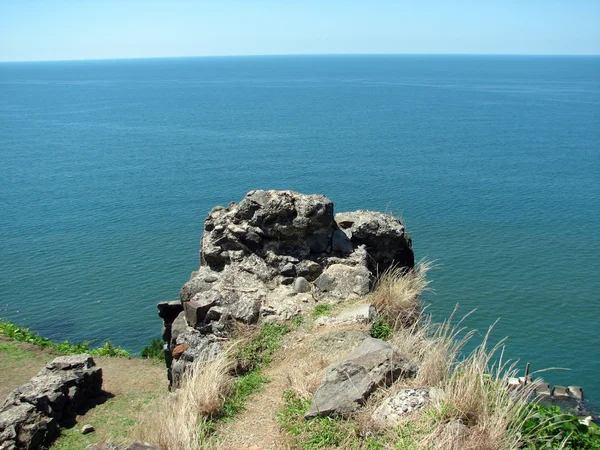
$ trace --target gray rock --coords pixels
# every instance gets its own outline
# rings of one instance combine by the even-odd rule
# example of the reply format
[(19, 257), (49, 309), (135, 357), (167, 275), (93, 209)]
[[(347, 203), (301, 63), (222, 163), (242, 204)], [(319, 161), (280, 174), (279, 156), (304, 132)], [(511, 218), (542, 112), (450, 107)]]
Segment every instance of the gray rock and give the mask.
[(210, 280), (212, 276), (217, 276), (212, 270), (206, 267), (201, 267), (196, 276), (194, 277), (184, 284), (180, 292), (180, 298), (182, 302), (189, 301), (195, 295), (200, 292), (207, 291), (211, 289), (213, 281), (207, 282), (206, 277)]
[(358, 304), (344, 310), (336, 316), (320, 317), (315, 323), (318, 325), (340, 325), (364, 323), (371, 323), (375, 321), (376, 317), (376, 308), (370, 304)]
[(35, 449), (49, 446), (59, 433), (59, 423), (64, 420), (72, 420), (78, 408), (85, 404), (89, 399), (100, 394), (102, 385), (102, 370), (96, 366), (90, 355), (79, 355), (58, 357), (51, 362), (27, 383), (11, 392), (0, 409), (0, 448), (20, 448)]
[(256, 323), (258, 319), (261, 305), (262, 302), (260, 293), (256, 292), (246, 292), (230, 291), (225, 297), (222, 302), (221, 305), (225, 307), (232, 318), (247, 324)]
[(288, 263), (284, 265), (280, 271), (280, 274), (285, 277), (293, 277), (296, 275), (296, 271), (294, 265), (290, 263)]
[(161, 450), (160, 448), (151, 444), (145, 442), (135, 441), (134, 441), (123, 450)]
[(352, 296), (362, 296), (367, 294), (370, 290), (371, 278), (371, 274), (367, 268), (363, 266), (349, 266), (341, 264), (335, 264), (330, 266), (315, 280), (314, 284), (319, 292), (328, 294), (326, 296), (331, 299), (344, 300)]
[(299, 294), (300, 293), (306, 293), (311, 291), (311, 286), (309, 282), (303, 277), (299, 277), (295, 279), (293, 288), (295, 293)]
[(190, 301), (183, 303), (187, 322), (188, 322), (189, 326), (194, 327), (204, 322), (205, 317), (207, 313), (212, 307), (217, 306), (222, 299), (220, 294), (214, 290), (209, 290), (211, 291), (200, 292), (194, 295)]
[(202, 239), (201, 247), (201, 262), (214, 270), (220, 270), (231, 261), (231, 251), (235, 251), (240, 258), (262, 249), (272, 249), (275, 253), (296, 256), (307, 256), (311, 249), (310, 243), (315, 242), (322, 245), (323, 238), (326, 246), (333, 230), (333, 203), (322, 195), (305, 195), (290, 191), (250, 191), (241, 202), (217, 211), (211, 211), (207, 220), (210, 224)]
[(182, 311), (173, 322), (171, 326), (171, 339), (169, 343), (169, 347), (173, 347), (177, 339), (180, 335), (188, 330), (188, 326), (186, 318), (186, 314), (185, 311)]
[(377, 212), (360, 210), (346, 213), (340, 213), (335, 216), (337, 224), (350, 238), (353, 246), (364, 245), (371, 258), (370, 269), (377, 274), (394, 265), (399, 267), (414, 268), (414, 254), (412, 250), (412, 241), (410, 237), (405, 231), (404, 225), (397, 219), (392, 216)]
[(347, 415), (357, 410), (378, 387), (389, 385), (400, 377), (412, 377), (416, 375), (417, 367), (406, 357), (397, 352), (388, 344), (380, 340), (372, 338), (367, 338), (351, 353), (341, 361), (331, 366), (328, 370), (324, 379), (314, 395), (310, 406), (305, 415), (306, 419), (322, 416), (338, 415), (342, 416)]
[(82, 434), (88, 434), (95, 431), (95, 429), (92, 425), (88, 424), (86, 424), (82, 426), (81, 431)]
[(443, 392), (436, 388), (425, 387), (416, 389), (404, 389), (400, 390), (391, 396), (386, 398), (372, 414), (372, 418), (374, 422), (381, 426), (393, 426), (398, 424), (403, 416), (411, 413), (423, 407), (429, 403), (439, 401), (443, 396)]
[(350, 239), (343, 231), (338, 229), (334, 231), (332, 239), (332, 252), (338, 252), (349, 255), (354, 251), (354, 249)]
[(304, 277), (307, 281), (312, 282), (320, 276), (323, 271), (323, 267), (319, 264), (313, 261), (309, 260), (303, 260), (296, 265), (296, 272), (297, 276)]

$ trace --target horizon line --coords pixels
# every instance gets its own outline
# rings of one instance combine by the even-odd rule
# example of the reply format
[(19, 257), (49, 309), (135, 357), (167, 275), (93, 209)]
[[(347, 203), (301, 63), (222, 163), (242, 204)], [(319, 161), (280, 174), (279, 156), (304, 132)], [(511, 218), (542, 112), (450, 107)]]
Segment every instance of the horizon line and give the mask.
[(167, 56), (111, 57), (87, 58), (57, 59), (5, 60), (0, 60), (0, 64), (5, 63), (27, 63), (50, 62), (69, 62), (102, 61), (139, 60), (162, 59), (197, 59), (204, 58), (208, 59), (212, 58), (271, 57), (308, 56), (525, 56), (542, 57), (546, 56), (565, 57), (599, 57), (600, 53), (267, 53), (263, 54), (234, 54), (212, 55), (189, 55)]

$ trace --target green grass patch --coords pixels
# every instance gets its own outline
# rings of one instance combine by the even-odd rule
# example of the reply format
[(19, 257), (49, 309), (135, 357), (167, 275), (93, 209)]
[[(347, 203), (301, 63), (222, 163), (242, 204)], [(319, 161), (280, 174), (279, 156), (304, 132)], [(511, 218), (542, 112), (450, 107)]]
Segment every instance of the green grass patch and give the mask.
[(225, 401), (218, 419), (225, 421), (230, 420), (245, 409), (245, 405), (248, 398), (253, 394), (259, 392), (264, 384), (269, 382), (268, 378), (261, 375), (259, 370), (254, 370), (235, 379), (233, 383), (230, 395)]
[(393, 333), (393, 326), (389, 322), (389, 320), (384, 317), (379, 317), (373, 324), (370, 333), (371, 337), (384, 340), (389, 338)]
[[(71, 428), (61, 429), (61, 435), (52, 446), (52, 450), (64, 450), (83, 449), (88, 445), (101, 441), (112, 442), (123, 442), (131, 439), (130, 435), (136, 424), (137, 415), (144, 406), (158, 396), (148, 392), (142, 393), (126, 394), (111, 398), (87, 412), (85, 418), (80, 418), (81, 421)], [(97, 431), (86, 435), (81, 435), (81, 427), (85, 424), (91, 424)]]
[(329, 304), (318, 304), (314, 309), (312, 313), (313, 317), (316, 318), (329, 315), (332, 311), (333, 310), (333, 306)]
[(566, 413), (558, 407), (535, 404), (531, 404), (525, 411), (528, 417), (521, 427), (527, 445), (525, 449), (530, 450), (553, 449), (581, 449), (600, 450), (600, 427), (592, 422), (589, 427), (579, 422), (579, 417)]
[(2, 358), (2, 363), (1, 367), (5, 369), (8, 367), (12, 367), (24, 362), (27, 361), (36, 359), (36, 356), (34, 352), (26, 349), (13, 342), (7, 341), (9, 342), (1, 341), (0, 344), (0, 355)]
[(243, 372), (247, 372), (261, 368), (269, 364), (272, 360), (273, 354), (279, 349), (281, 338), (291, 330), (288, 324), (264, 323), (260, 329), (259, 333), (251, 339), (251, 341), (239, 346), (236, 356), (238, 362), (238, 366)]
[(115, 347), (108, 339), (103, 346), (95, 348), (91, 348), (88, 342), (72, 344), (67, 341), (60, 343), (53, 342), (46, 338), (40, 336), (29, 329), (12, 323), (7, 321), (0, 321), (0, 334), (21, 342), (25, 342), (43, 348), (47, 348), (63, 354), (75, 354), (88, 353), (95, 356), (120, 357), (130, 357), (129, 352), (121, 347)]
[(291, 439), (291, 447), (304, 450), (314, 450), (326, 448), (349, 448), (373, 450), (379, 450), (385, 448), (386, 442), (374, 436), (370, 436), (363, 439), (359, 435), (357, 426), (352, 420), (332, 417), (318, 417), (307, 421), (304, 416), (310, 405), (310, 399), (297, 398), (291, 391), (284, 391), (285, 408), (277, 412), (277, 421)]
[(140, 354), (141, 357), (147, 359), (154, 359), (162, 361), (166, 360), (165, 359), (165, 353), (163, 348), (164, 342), (161, 338), (154, 338), (149, 345), (143, 348)]
[(239, 346), (236, 355), (238, 369), (243, 373), (234, 380), (230, 394), (226, 400), (220, 414), (214, 420), (221, 421), (230, 420), (245, 409), (245, 404), (249, 397), (255, 393), (259, 392), (264, 384), (269, 382), (268, 378), (262, 375), (262, 371), (272, 360), (274, 354), (280, 347), (282, 337), (292, 330), (288, 324), (265, 323), (261, 327), (259, 332), (247, 343)]

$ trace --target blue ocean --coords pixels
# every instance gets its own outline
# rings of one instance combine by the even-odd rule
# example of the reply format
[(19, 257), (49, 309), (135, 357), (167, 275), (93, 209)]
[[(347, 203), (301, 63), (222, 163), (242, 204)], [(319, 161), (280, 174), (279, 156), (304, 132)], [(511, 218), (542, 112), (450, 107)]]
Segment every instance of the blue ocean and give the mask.
[(532, 364), (533, 371), (553, 367), (570, 368), (542, 374), (549, 383), (581, 385), (595, 404), (600, 400), (600, 121), (600, 57), (482, 56), (284, 56), (19, 63), (0, 63), (0, 317), (19, 323), (55, 340), (111, 342), (137, 352), (162, 330), (155, 303), (178, 298), (179, 289), (199, 263), (199, 243), (205, 217), (213, 206), (240, 200), (251, 189), (291, 189), (306, 193), (323, 193), (335, 202), (336, 211), (370, 209), (401, 215), (412, 235), (416, 257), (437, 261), (431, 276), (434, 290), (425, 299), (434, 318), (444, 320), (459, 303), (458, 318), (475, 309), (463, 324), (479, 330), (478, 340), (494, 322), (493, 342), (508, 336), (504, 357)]

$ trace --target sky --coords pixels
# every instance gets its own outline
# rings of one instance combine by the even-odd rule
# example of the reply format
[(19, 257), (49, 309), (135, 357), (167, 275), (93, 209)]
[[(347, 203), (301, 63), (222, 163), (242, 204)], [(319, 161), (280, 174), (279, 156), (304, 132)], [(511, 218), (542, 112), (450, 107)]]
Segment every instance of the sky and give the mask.
[(300, 54), (600, 54), (600, 0), (320, 0), (10, 0), (0, 0), (0, 61), (23, 61), (191, 56)]

